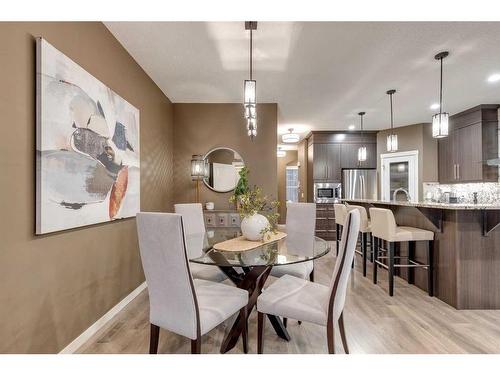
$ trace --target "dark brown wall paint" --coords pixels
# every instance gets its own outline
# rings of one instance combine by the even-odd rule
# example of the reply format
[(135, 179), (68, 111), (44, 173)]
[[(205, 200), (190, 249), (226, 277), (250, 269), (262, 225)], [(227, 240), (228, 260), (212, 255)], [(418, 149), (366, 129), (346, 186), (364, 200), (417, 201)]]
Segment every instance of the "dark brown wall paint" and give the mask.
[[(246, 135), (245, 124), (243, 117), (242, 105), (238, 103), (222, 104), (199, 104), (178, 103), (174, 105), (174, 120), (175, 124), (174, 137), (174, 201), (178, 203), (195, 202), (195, 185), (190, 176), (190, 162), (192, 154), (204, 154), (215, 147), (230, 147), (239, 153), (250, 170), (249, 181), (252, 186), (256, 185), (262, 188), (263, 192), (273, 199), (277, 199), (277, 170), (276, 155), (277, 133), (277, 104), (261, 104), (257, 105), (258, 121), (258, 135), (253, 141)], [(215, 209), (226, 209), (234, 207), (227, 202), (232, 193), (217, 193), (207, 188), (204, 184), (200, 183), (200, 199), (202, 203), (209, 201), (215, 202)]]
[(164, 211), (172, 209), (173, 196), (172, 153), (173, 129), (172, 104), (127, 52), (101, 23), (0, 23), (0, 111), (2, 118), (0, 129), (0, 166), (1, 172), (0, 195), (2, 212), (0, 219), (0, 353), (57, 353), (144, 281), (137, 244), (135, 220), (129, 219), (71, 230), (41, 237), (34, 237), (35, 203), (35, 178), (34, 167), (35, 145), (35, 36), (42, 36), (57, 48), (140, 110), (141, 132), (141, 209), (145, 211)]

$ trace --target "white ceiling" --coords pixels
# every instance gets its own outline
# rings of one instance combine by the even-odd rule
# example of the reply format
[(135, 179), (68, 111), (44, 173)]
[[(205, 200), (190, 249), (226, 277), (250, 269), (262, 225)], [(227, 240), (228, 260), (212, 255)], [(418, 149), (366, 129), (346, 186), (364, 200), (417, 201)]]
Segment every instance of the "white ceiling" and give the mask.
[[(500, 103), (500, 82), (492, 84), (486, 81), (489, 74), (500, 73), (500, 23), (424, 22), (260, 22), (254, 36), (254, 76), (257, 81), (258, 102), (278, 102), (280, 134), (293, 126), (304, 134), (310, 130), (346, 130), (350, 124), (359, 125), (357, 112), (366, 110), (365, 129), (383, 129), (389, 126), (389, 99), (385, 92), (392, 88), (397, 90), (394, 99), (395, 127), (430, 121), (433, 111), (428, 106), (438, 101), (439, 65), (433, 58), (438, 51), (449, 50), (451, 55), (444, 62), (444, 109), (452, 114), (478, 104)], [(243, 80), (248, 78), (248, 33), (244, 29), (243, 22), (107, 22), (107, 27), (173, 102), (242, 102)]]

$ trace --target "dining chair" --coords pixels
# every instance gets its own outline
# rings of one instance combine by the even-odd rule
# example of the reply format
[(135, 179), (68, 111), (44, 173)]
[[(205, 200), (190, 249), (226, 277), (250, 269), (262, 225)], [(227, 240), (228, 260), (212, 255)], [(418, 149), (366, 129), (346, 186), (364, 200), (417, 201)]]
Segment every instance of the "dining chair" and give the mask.
[[(187, 204), (175, 204), (174, 207), (175, 213), (182, 215), (186, 236), (194, 236), (203, 234), (203, 239), (206, 231), (204, 222), (202, 205), (199, 203), (189, 203)], [(227, 277), (217, 266), (212, 266), (194, 263), (190, 264), (191, 272), (194, 278), (208, 280), (218, 282), (224, 281)], [(194, 249), (190, 247), (190, 258), (198, 257), (202, 256), (203, 242), (201, 242), (199, 248)], [(198, 255), (194, 253), (198, 251)]]
[[(156, 354), (158, 350), (159, 330), (162, 328), (191, 339), (191, 353), (200, 353), (202, 336), (235, 314), (239, 312), (241, 319), (246, 319), (246, 306), (248, 302), (248, 291), (235, 287), (207, 280), (193, 279), (190, 270), (190, 265), (187, 257), (182, 215), (163, 213), (137, 213), (137, 226), (141, 259), (148, 287), (150, 307), (150, 354)], [(242, 334), (244, 351), (247, 352), (247, 333), (245, 329)]]
[(348, 282), (349, 278), (360, 226), (360, 214), (358, 210), (348, 212), (344, 225), (338, 256), (335, 265), (332, 278), (329, 287), (288, 275), (283, 276), (266, 289), (258, 298), (257, 302), (258, 318), (258, 354), (263, 352), (264, 315), (266, 314), (285, 317), (313, 323), (327, 327), (327, 333), (328, 353), (335, 354), (334, 342), (335, 324), (338, 323), (341, 338), (345, 353), (349, 353), (346, 336), (343, 315)]
[[(316, 205), (313, 203), (297, 203), (287, 202), (286, 224), (278, 227), (279, 230), (287, 233), (286, 241), (286, 245), (290, 253), (297, 255), (309, 256), (313, 255), (314, 245), (314, 239), (316, 219)], [(309, 261), (299, 263), (272, 267), (271, 276), (280, 277), (287, 274), (304, 279), (309, 277), (311, 281), (314, 281), (314, 265), (313, 261)]]

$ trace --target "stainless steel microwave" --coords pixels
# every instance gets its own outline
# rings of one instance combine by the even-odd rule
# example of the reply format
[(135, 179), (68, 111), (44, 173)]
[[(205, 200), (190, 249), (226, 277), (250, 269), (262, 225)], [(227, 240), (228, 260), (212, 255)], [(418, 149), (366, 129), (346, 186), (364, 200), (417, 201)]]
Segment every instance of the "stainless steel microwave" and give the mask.
[(338, 201), (341, 197), (341, 183), (323, 182), (314, 183), (314, 203), (334, 203)]

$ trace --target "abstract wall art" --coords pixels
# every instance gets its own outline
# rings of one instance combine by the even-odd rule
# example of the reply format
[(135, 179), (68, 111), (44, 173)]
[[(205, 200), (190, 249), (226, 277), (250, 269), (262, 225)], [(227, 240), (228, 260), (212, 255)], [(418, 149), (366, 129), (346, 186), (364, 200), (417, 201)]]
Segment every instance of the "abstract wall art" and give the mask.
[(42, 38), (37, 38), (37, 96), (36, 198), (36, 234), (43, 234), (133, 216), (140, 211), (140, 171), (139, 110), (126, 101)]

